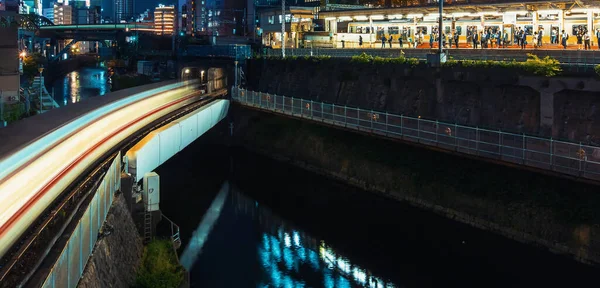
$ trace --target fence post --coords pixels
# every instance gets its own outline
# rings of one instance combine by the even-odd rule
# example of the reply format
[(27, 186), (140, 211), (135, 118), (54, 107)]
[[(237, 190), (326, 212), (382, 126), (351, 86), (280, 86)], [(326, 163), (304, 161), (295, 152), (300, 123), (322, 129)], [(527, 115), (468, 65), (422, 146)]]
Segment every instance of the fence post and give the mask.
[(321, 104), (321, 118), (323, 123), (325, 119), (324, 115), (324, 111), (323, 109), (324, 105), (323, 102), (319, 103)]
[(479, 152), (478, 154), (479, 150), (479, 138), (480, 140), (479, 134), (479, 130), (477, 125), (476, 130), (476, 153), (478, 156)]
[(344, 106), (344, 127), (347, 127), (347, 108), (348, 107)]
[(502, 154), (503, 149), (503, 145), (502, 141), (503, 143), (502, 136), (502, 132), (499, 128), (498, 132), (499, 134), (499, 140), (498, 138), (499, 142), (498, 141), (499, 145), (499, 152), (498, 150), (500, 157), (500, 159), (502, 159), (503, 153)]
[(303, 112), (303, 99), (300, 99), (300, 117), (304, 117)]
[(277, 111), (276, 101), (276, 97), (273, 97), (273, 111)]
[(337, 125), (337, 121), (335, 117), (336, 117), (335, 106), (335, 104), (332, 104), (332, 118), (333, 124)]
[(551, 136), (550, 141), (550, 167), (552, 171), (553, 169), (553, 139)]
[(387, 111), (386, 110), (385, 121), (386, 121), (385, 124), (385, 135), (388, 136), (388, 115), (389, 115)]
[(314, 101), (310, 100), (310, 104), (309, 108), (310, 110), (311, 118), (312, 120), (314, 115), (313, 112), (313, 102)]
[(359, 130), (360, 130), (361, 126), (360, 117), (360, 110), (362, 109), (358, 108), (356, 109), (355, 110), (357, 118), (356, 116), (355, 120), (357, 121), (356, 125), (356, 129)]
[(457, 134), (458, 130), (457, 127), (457, 123), (455, 123), (454, 138), (455, 151), (458, 151), (459, 147), (458, 132)]
[(435, 136), (436, 146), (438, 143), (438, 136), (439, 124), (438, 120), (436, 120), (436, 125)]
[(525, 160), (526, 156), (525, 145), (526, 141), (524, 132), (523, 134), (522, 132), (522, 161), (523, 163), (521, 164), (525, 165)]
[(582, 150), (582, 145), (580, 141), (579, 146), (579, 173), (581, 177), (584, 173), (584, 168), (583, 170), (584, 164), (583, 166), (583, 161), (586, 156), (585, 156), (583, 148)]
[(370, 118), (371, 133), (373, 133), (373, 122), (374, 114), (372, 109), (371, 111), (371, 116), (370, 114), (371, 118), (370, 116), (371, 120)]
[(292, 95), (291, 100), (291, 109), (290, 114), (293, 115), (294, 113), (294, 108), (293, 110), (294, 106), (294, 98)]
[(417, 119), (417, 134), (418, 132), (417, 142), (420, 143), (420, 122), (421, 120), (420, 115)]
[(401, 121), (400, 125), (401, 123), (400, 128), (401, 128), (400, 131), (401, 137), (403, 137), (403, 114), (401, 114), (400, 117), (401, 120), (400, 123)]
[[(262, 98), (260, 92), (258, 96), (259, 96), (259, 107), (262, 108)], [(254, 93), (256, 93), (255, 91)]]

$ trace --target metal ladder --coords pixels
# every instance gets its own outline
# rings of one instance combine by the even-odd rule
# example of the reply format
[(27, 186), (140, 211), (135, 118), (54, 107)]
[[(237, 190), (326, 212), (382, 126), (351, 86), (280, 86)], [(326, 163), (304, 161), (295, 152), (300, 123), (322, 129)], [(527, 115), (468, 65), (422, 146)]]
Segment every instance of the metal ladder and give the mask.
[(146, 244), (150, 242), (152, 238), (152, 213), (148, 211), (147, 207), (144, 212), (144, 228), (143, 226), (144, 234), (144, 243)]

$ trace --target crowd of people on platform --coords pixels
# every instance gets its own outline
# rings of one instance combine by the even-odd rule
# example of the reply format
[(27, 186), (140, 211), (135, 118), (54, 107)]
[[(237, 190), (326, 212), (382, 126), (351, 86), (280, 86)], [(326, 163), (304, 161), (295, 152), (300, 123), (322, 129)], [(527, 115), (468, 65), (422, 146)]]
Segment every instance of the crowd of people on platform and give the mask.
[[(528, 44), (527, 36), (531, 35), (532, 46), (536, 49), (544, 46), (543, 39), (545, 32), (543, 28), (534, 32), (518, 27), (515, 31), (511, 42), (508, 33), (504, 33), (499, 29), (495, 29), (489, 28), (483, 31), (478, 32), (475, 28), (469, 28), (467, 32), (467, 41), (473, 49), (502, 48), (506, 48), (510, 45), (516, 45), (522, 49), (526, 48)], [(596, 38), (598, 47), (600, 50), (600, 28), (596, 29), (595, 35), (591, 35), (589, 31), (583, 27), (580, 26), (574, 29), (578, 51), (582, 49), (588, 50), (591, 49), (591, 40), (593, 36)], [(572, 37), (564, 30), (559, 32), (557, 28), (552, 28), (550, 34), (550, 44), (560, 44), (565, 49), (567, 49), (569, 37)], [(459, 33), (453, 31), (449, 33), (441, 33), (443, 48), (459, 48)], [(415, 33), (414, 38), (410, 36), (406, 37), (409, 47), (415, 48), (424, 43), (424, 33), (420, 30)], [(440, 35), (436, 27), (429, 34), (429, 47), (434, 49), (434, 43), (439, 43)], [(394, 38), (390, 35), (388, 39), (385, 35), (380, 35), (381, 48), (393, 48)], [(399, 47), (404, 48), (404, 37), (397, 37)], [(363, 47), (363, 41), (362, 36), (359, 36), (359, 46)], [(342, 48), (345, 48), (344, 40), (342, 40)]]

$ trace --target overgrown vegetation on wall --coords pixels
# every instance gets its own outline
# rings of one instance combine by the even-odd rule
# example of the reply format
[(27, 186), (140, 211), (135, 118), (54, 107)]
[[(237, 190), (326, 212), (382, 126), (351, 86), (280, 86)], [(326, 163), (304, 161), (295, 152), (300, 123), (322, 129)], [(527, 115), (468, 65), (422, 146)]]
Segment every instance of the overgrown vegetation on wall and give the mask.
[[(499, 61), (489, 60), (461, 60), (449, 59), (441, 66), (445, 68), (500, 68), (509, 69), (525, 75), (533, 75), (549, 77), (560, 75), (562, 71), (559, 61), (548, 56), (540, 59), (537, 55), (529, 54), (527, 60), (521, 62), (514, 60)], [(402, 65), (408, 65), (413, 68), (425, 61), (414, 58), (408, 58), (403, 56), (395, 58), (387, 58), (369, 55), (363, 52), (361, 55), (351, 57), (350, 62), (356, 64), (362, 64), (385, 65), (391, 64)], [(341, 61), (340, 57), (335, 59), (328, 56), (302, 57), (291, 56), (285, 58), (269, 56), (265, 58), (269, 60), (290, 61), (311, 61), (316, 63), (326, 61)], [(596, 68), (597, 73), (600, 73), (600, 68)]]
[(141, 288), (167, 288), (180, 287), (184, 279), (184, 269), (178, 262), (171, 240), (152, 240), (144, 249), (142, 260), (138, 273), (134, 287)]

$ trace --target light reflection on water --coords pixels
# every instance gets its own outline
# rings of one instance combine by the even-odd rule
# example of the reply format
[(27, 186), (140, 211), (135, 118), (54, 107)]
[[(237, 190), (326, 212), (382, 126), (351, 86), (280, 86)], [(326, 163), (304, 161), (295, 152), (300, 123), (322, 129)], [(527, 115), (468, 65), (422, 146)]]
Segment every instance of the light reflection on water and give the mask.
[(89, 98), (103, 95), (110, 92), (110, 88), (108, 82), (108, 74), (104, 68), (96, 67), (85, 67), (69, 73), (62, 78), (54, 82), (51, 88), (54, 93), (54, 100), (60, 105), (64, 106), (72, 103), (76, 103)]
[[(313, 237), (289, 225), (286, 221), (275, 215), (266, 207), (259, 205), (253, 200), (240, 193), (233, 193), (232, 197), (235, 208), (237, 214), (254, 215), (262, 228), (261, 242), (257, 246), (257, 253), (264, 273), (268, 275), (257, 287), (311, 287), (316, 283), (306, 283), (307, 277), (307, 273), (315, 274), (316, 278), (322, 278), (321, 287), (351, 287), (392, 288), (397, 287), (387, 279), (372, 273), (338, 252), (323, 240), (319, 241)], [(310, 272), (305, 268), (310, 267)]]

